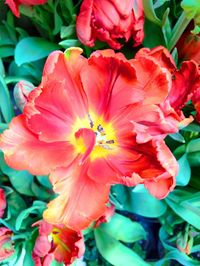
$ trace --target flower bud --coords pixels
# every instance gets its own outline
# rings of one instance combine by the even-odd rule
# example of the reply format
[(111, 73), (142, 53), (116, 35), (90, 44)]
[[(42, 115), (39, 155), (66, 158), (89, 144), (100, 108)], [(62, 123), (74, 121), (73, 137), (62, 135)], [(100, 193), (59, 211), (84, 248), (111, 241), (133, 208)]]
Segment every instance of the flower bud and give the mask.
[(4, 211), (6, 207), (6, 199), (5, 195), (4, 190), (0, 188), (0, 218), (2, 218), (4, 214)]
[(33, 84), (27, 81), (23, 80), (22, 80), (15, 85), (14, 90), (14, 98), (17, 106), (22, 112), (27, 100), (27, 98), (30, 92), (35, 88)]
[(5, 227), (1, 227), (0, 230), (0, 261), (2, 261), (11, 256), (14, 252), (14, 250), (11, 239), (12, 233), (13, 232), (9, 229)]

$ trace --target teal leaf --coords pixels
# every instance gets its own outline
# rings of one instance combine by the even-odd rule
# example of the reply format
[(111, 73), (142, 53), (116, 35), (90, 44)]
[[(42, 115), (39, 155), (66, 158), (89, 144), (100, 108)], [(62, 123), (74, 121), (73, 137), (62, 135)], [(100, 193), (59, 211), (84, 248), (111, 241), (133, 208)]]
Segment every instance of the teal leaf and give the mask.
[(172, 210), (184, 220), (195, 227), (196, 228), (200, 230), (200, 205), (199, 198), (200, 194), (199, 192), (195, 193), (193, 193), (186, 191), (178, 189), (176, 189), (168, 195), (168, 196), (165, 200)]
[(139, 223), (131, 221), (130, 219), (119, 214), (115, 213), (114, 215), (108, 223), (105, 223), (101, 224), (100, 229), (107, 234), (112, 237), (116, 239), (127, 243), (131, 243), (146, 238), (146, 233), (142, 226)]
[(5, 163), (2, 152), (0, 154), (0, 167), (2, 172), (9, 177), (11, 183), (14, 188), (20, 193), (28, 196), (32, 196), (34, 195), (31, 189), (31, 186), (33, 181), (33, 177), (29, 172), (25, 171), (18, 171), (11, 168)]
[(52, 51), (57, 50), (61, 47), (60, 46), (54, 43), (52, 43), (42, 38), (38, 37), (29, 37), (22, 39), (17, 45), (15, 51), (15, 56), (14, 54), (16, 64), (19, 66), (25, 63), (33, 62), (34, 61), (44, 58), (49, 55)]
[(178, 175), (176, 177), (176, 184), (179, 186), (185, 186), (189, 183), (191, 175), (191, 170), (190, 165), (187, 158), (187, 154), (185, 154), (178, 160), (179, 168)]
[(5, 122), (10, 122), (14, 115), (13, 107), (11, 101), (10, 95), (8, 89), (4, 80), (2, 76), (0, 76), (0, 109), (4, 118)]
[(59, 45), (66, 49), (72, 47), (79, 47), (81, 44), (79, 40), (75, 39), (66, 39), (68, 40), (64, 40), (60, 42), (59, 41)]
[(95, 232), (95, 238), (97, 247), (101, 255), (110, 263), (115, 266), (119, 266), (130, 265), (134, 265), (147, 266), (151, 264), (146, 263), (142, 258), (133, 251), (118, 241), (107, 234), (103, 232), (98, 228), (99, 229), (95, 229), (94, 234)]
[(119, 201), (118, 202), (118, 207), (120, 203), (121, 205), (122, 206), (118, 208), (121, 210), (125, 210), (140, 215), (151, 218), (155, 218), (159, 217), (164, 214), (167, 208), (167, 206), (164, 200), (159, 200), (152, 196), (143, 185), (138, 185), (134, 188), (129, 188), (124, 186), (118, 185), (112, 188), (113, 195), (115, 196), (115, 200)]

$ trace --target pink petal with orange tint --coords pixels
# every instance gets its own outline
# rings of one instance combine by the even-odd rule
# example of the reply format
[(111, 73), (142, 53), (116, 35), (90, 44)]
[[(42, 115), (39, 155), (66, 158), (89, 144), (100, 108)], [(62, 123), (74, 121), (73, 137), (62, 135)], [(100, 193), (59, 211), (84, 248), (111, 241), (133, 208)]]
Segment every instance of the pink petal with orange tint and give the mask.
[(48, 209), (44, 213), (44, 219), (50, 223), (63, 224), (66, 226), (75, 230), (81, 230), (87, 228), (91, 223), (99, 218), (105, 211), (109, 196), (110, 186), (106, 184), (97, 183), (88, 176), (87, 173), (88, 166), (86, 165), (80, 167), (72, 164), (70, 168), (59, 168), (50, 175), (50, 179), (53, 185), (54, 191), (60, 195), (48, 204)]
[(14, 118), (11, 123), (9, 129), (4, 132), (0, 138), (0, 148), (3, 150), (7, 164), (11, 167), (18, 170), (23, 170), (25, 169), (29, 171), (33, 174), (43, 175), (48, 174), (52, 170), (58, 166), (64, 165), (68, 165), (73, 159), (72, 155), (74, 150), (72, 145), (70, 145), (67, 141), (59, 142), (46, 143), (39, 140), (37, 135), (33, 134), (26, 126), (26, 119), (24, 115), (19, 116)]

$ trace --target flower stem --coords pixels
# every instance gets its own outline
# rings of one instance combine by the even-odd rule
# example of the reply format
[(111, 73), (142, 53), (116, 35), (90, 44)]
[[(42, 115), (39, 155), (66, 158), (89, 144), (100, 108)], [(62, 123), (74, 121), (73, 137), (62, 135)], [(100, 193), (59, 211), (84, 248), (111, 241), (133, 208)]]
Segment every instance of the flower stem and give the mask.
[(185, 14), (183, 11), (182, 13), (175, 25), (172, 31), (172, 36), (169, 42), (168, 49), (170, 51), (172, 50), (178, 41), (184, 31), (188, 25), (190, 21), (190, 19), (186, 18)]

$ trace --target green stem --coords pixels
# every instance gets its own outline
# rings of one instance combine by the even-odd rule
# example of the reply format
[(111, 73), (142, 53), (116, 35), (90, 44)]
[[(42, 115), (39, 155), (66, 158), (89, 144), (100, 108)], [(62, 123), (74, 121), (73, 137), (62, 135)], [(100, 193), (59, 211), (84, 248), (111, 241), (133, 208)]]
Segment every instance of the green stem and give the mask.
[(185, 13), (183, 12), (176, 23), (176, 24), (173, 29), (172, 32), (172, 36), (169, 42), (168, 49), (170, 51), (172, 50), (178, 41), (184, 31), (188, 25), (190, 21), (190, 19), (186, 18)]

